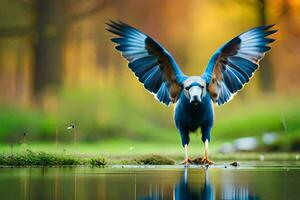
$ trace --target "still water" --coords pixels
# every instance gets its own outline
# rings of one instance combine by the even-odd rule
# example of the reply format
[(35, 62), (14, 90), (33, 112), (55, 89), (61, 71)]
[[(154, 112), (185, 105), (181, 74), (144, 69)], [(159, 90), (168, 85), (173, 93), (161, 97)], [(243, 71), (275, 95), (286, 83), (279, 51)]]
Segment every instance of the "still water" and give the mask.
[(185, 168), (181, 166), (146, 167), (142, 168), (133, 166), (124, 168), (119, 166), (118, 167), (100, 168), (0, 168), (0, 199), (15, 200), (45, 200), (49, 199), (53, 200), (106, 199), (108, 200), (121, 199), (159, 200), (164, 199), (228, 199), (267, 199), (273, 200), (280, 199), (300, 199), (300, 167), (294, 166), (279, 166), (241, 167), (237, 168), (220, 166), (207, 169), (203, 167), (195, 167)]

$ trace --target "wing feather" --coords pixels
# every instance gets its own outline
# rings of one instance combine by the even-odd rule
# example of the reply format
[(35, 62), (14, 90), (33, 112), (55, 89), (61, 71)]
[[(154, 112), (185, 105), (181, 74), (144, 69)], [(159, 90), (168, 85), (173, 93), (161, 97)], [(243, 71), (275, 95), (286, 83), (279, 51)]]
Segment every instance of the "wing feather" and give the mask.
[(117, 44), (116, 49), (121, 52), (122, 56), (128, 60), (129, 62), (128, 66), (138, 78), (138, 79), (144, 86), (147, 90), (154, 94), (157, 100), (167, 105), (171, 102), (176, 102), (180, 92), (180, 82), (178, 77), (184, 76), (179, 67), (169, 52), (161, 45), (153, 39), (140, 31), (122, 22), (117, 22), (111, 21), (107, 23), (108, 27), (107, 30), (117, 36), (111, 39), (111, 41)]
[(219, 105), (221, 105), (231, 100), (236, 93), (243, 88), (245, 84), (249, 82), (250, 79), (259, 66), (259, 62), (271, 48), (271, 47), (267, 45), (275, 41), (274, 39), (266, 37), (276, 32), (278, 30), (269, 30), (275, 25), (270, 25), (266, 26), (262, 26), (251, 29), (250, 30), (239, 35), (228, 42), (215, 52), (215, 53), (210, 60), (202, 77), (205, 79), (208, 85), (208, 91), (214, 101)]

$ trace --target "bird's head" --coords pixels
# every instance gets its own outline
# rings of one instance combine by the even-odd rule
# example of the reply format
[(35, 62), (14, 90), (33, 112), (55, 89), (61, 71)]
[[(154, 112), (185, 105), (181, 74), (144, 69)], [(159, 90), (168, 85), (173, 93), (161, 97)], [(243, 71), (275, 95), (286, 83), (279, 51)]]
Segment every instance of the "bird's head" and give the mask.
[(184, 95), (189, 99), (190, 103), (194, 104), (195, 105), (199, 104), (202, 100), (202, 99), (206, 94), (206, 82), (199, 76), (190, 76), (192, 77), (188, 77), (183, 83), (183, 87)]

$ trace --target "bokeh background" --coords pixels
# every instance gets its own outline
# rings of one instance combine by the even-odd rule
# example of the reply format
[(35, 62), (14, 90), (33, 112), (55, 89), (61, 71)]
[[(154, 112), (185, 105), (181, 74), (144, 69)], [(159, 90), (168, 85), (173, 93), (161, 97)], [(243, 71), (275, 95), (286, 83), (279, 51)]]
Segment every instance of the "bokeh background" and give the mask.
[[(300, 58), (300, 0), (239, 0), (235, 1), (215, 0), (191, 0), (187, 1), (175, 0), (125, 0), (0, 0), (0, 149), (7, 152), (13, 148), (29, 148), (53, 151), (57, 150), (117, 154), (167, 153), (171, 154), (182, 153), (180, 138), (173, 122), (173, 108), (158, 103), (138, 82), (127, 66), (127, 62), (114, 50), (105, 24), (109, 19), (119, 19), (136, 27), (162, 43), (171, 53), (187, 75), (201, 75), (211, 55), (224, 43), (238, 34), (256, 26), (275, 23), (279, 32), (274, 35), (276, 42), (272, 44), (273, 49), (266, 55), (259, 70), (249, 84), (229, 103), (221, 107), (215, 107), (216, 120), (212, 133), (212, 148), (214, 152), (230, 153), (236, 151), (270, 151), (283, 152), (300, 151)], [(192, 153), (197, 154), (203, 153), (199, 130), (192, 138)], [(75, 124), (75, 129), (66, 129), (71, 124)]]

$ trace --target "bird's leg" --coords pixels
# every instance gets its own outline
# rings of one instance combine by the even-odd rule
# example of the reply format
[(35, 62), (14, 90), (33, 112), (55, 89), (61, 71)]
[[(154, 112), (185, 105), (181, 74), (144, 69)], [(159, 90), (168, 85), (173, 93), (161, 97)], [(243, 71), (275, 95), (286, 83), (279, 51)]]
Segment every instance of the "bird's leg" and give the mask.
[(201, 163), (205, 164), (209, 164), (210, 165), (215, 163), (209, 159), (208, 156), (209, 153), (208, 140), (205, 140), (205, 152), (204, 156), (201, 161)]
[(184, 145), (185, 157), (183, 163), (186, 167), (187, 166), (191, 163), (192, 163), (192, 158), (191, 160), (188, 156), (188, 145), (186, 144)]

